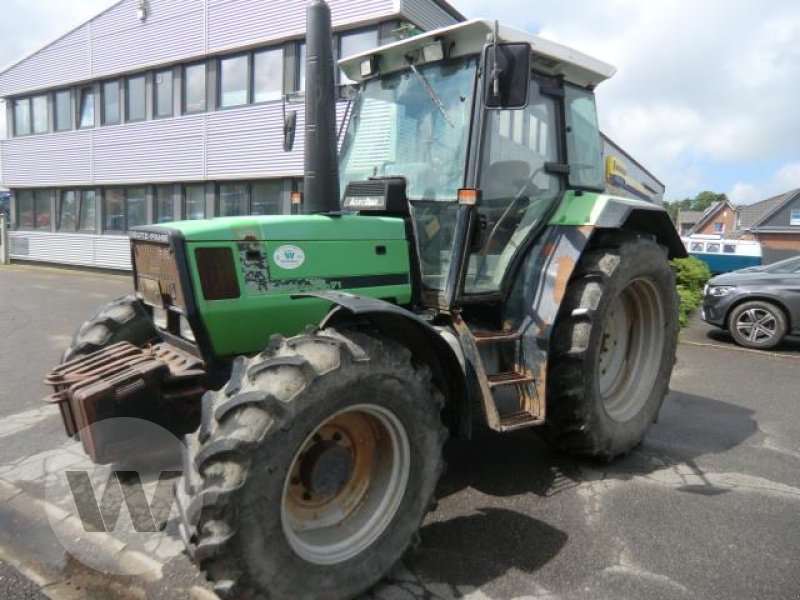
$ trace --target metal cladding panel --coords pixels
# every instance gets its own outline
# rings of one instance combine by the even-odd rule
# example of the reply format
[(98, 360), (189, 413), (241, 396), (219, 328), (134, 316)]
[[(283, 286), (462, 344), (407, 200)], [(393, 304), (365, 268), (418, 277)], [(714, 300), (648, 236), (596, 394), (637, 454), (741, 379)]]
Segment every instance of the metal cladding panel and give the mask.
[[(301, 36), (305, 34), (305, 24), (307, 0), (208, 0), (208, 48), (211, 52), (235, 46), (253, 44), (270, 40)], [(328, 0), (332, 13), (333, 27), (339, 27), (350, 24), (371, 22), (395, 15), (394, 0)]]
[(88, 26), (84, 25), (62, 37), (43, 49), (30, 56), (0, 75), (0, 97), (51, 87), (89, 78), (90, 74), (89, 45)]
[[(128, 236), (105, 236), (86, 234), (72, 234), (18, 231), (10, 233), (12, 244), (12, 258), (84, 266), (125, 270), (130, 270), (130, 244)], [(24, 249), (25, 253), (14, 253), (15, 248)]]
[[(276, 103), (213, 113), (208, 115), (207, 128), (207, 168), (206, 175), (208, 179), (257, 178), (292, 175), (301, 176), (303, 172), (304, 138), (305, 115), (302, 104), (287, 107), (287, 111), (297, 110), (296, 138), (293, 152), (283, 151), (283, 127), (282, 104)], [(337, 131), (339, 131), (346, 108), (346, 103), (338, 103), (337, 108)]]
[(0, 142), (0, 150), (2, 154), (3, 178), (5, 185), (16, 187), (39, 187), (57, 184), (84, 184), (91, 181), (90, 157), (91, 153), (91, 131), (74, 131), (58, 134), (15, 138)]
[(205, 114), (101, 128), (93, 130), (94, 183), (181, 181), (203, 179), (204, 174), (203, 165), (204, 156), (203, 133)]
[(137, 69), (147, 66), (171, 61), (205, 53), (204, 2), (196, 0), (148, 0), (147, 5), (147, 17), (143, 22), (138, 19), (139, 0), (125, 0), (111, 8), (93, 21), (91, 26), (92, 52), (92, 74), (96, 77)]
[(439, 6), (432, 0), (400, 0), (400, 12), (408, 19), (425, 30), (431, 30), (456, 24), (459, 21)]

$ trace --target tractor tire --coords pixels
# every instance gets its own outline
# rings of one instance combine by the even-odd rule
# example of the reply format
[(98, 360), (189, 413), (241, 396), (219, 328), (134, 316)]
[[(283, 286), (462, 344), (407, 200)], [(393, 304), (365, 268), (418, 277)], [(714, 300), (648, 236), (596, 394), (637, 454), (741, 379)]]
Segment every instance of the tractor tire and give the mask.
[(175, 494), (181, 514), (180, 532), (191, 557), (214, 583), (214, 589), (223, 598), (351, 598), (378, 582), (417, 538), (422, 519), (433, 506), (434, 491), (443, 468), (442, 447), (447, 436), (440, 414), (445, 400), (432, 383), (428, 366), (416, 363), (406, 348), (386, 338), (361, 332), (326, 329), (287, 339), (274, 335), (267, 350), (251, 359), (240, 357), (234, 362), (230, 381), (221, 391), (205, 393), (199, 432), (185, 437), (184, 477)]
[(603, 238), (582, 256), (568, 285), (551, 340), (547, 385), (547, 422), (542, 431), (554, 444), (568, 453), (608, 460), (630, 451), (641, 442), (650, 424), (656, 421), (663, 399), (668, 391), (670, 375), (675, 362), (678, 333), (678, 300), (673, 271), (668, 262), (665, 249), (653, 241), (622, 232), (615, 232)]
[(75, 334), (71, 342), (62, 355), (61, 363), (92, 353), (115, 343), (126, 341), (136, 346), (142, 346), (158, 338), (157, 332), (152, 320), (141, 302), (134, 295), (128, 295), (112, 301), (100, 307), (93, 317), (82, 325)]

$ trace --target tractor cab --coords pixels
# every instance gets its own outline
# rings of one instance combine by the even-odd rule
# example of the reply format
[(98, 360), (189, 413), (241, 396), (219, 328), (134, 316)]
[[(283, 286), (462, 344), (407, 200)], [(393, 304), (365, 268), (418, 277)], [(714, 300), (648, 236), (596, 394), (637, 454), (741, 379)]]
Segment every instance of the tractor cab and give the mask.
[(513, 266), (539, 227), (545, 224), (567, 189), (604, 191), (600, 136), (592, 89), (615, 72), (611, 66), (560, 45), (489, 21), (476, 20), (399, 42), (342, 60), (339, 64), (349, 78), (358, 82), (359, 90), (340, 156), (340, 174), (344, 209), (356, 209), (364, 214), (388, 208), (374, 191), (380, 179), (392, 182), (383, 188), (403, 187), (407, 203), (397, 203), (413, 222), (423, 303), (440, 308), (499, 297), (507, 290)]

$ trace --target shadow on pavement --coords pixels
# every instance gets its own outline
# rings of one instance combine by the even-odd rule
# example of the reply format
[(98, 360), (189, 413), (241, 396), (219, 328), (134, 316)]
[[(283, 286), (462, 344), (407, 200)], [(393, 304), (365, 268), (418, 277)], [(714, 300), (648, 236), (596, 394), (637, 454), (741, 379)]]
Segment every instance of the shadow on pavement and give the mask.
[[(734, 341), (733, 338), (727, 330), (712, 328), (706, 332), (706, 337), (713, 342), (739, 347)], [(786, 336), (776, 347), (769, 350), (770, 352), (774, 351), (793, 352), (800, 352), (800, 337), (796, 336)]]
[(723, 401), (687, 394), (673, 392), (665, 400), (658, 423), (650, 428), (643, 444), (627, 455), (609, 463), (595, 460), (571, 457), (557, 450), (531, 429), (504, 435), (483, 431), (470, 441), (454, 440), (444, 450), (449, 469), (440, 483), (439, 497), (450, 496), (467, 487), (472, 487), (485, 494), (502, 497), (530, 493), (547, 498), (587, 480), (587, 473), (591, 472), (591, 478), (608, 478), (627, 479), (685, 463), (690, 466), (702, 455), (722, 453), (741, 444), (759, 430), (751, 410)]
[(482, 508), (478, 513), (454, 518), (447, 521), (430, 523), (421, 530), (422, 544), (419, 550), (409, 553), (405, 560), (406, 566), (424, 579), (435, 581), (447, 581), (452, 585), (479, 587), (501, 577), (513, 568), (528, 573), (533, 573), (553, 559), (567, 542), (568, 536), (563, 532), (545, 523), (514, 511), (497, 508)]

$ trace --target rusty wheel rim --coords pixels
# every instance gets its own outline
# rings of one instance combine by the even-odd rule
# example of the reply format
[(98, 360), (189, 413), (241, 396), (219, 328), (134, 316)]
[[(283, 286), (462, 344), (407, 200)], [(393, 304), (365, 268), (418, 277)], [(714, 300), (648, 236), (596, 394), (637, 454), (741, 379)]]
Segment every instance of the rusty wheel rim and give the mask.
[(283, 531), (294, 552), (307, 561), (318, 564), (336, 564), (353, 558), (370, 546), (386, 529), (394, 517), (405, 493), (410, 470), (410, 446), (405, 428), (394, 413), (383, 407), (370, 404), (360, 404), (341, 411), (328, 418), (307, 437), (296, 453), (285, 478), (281, 509)]

